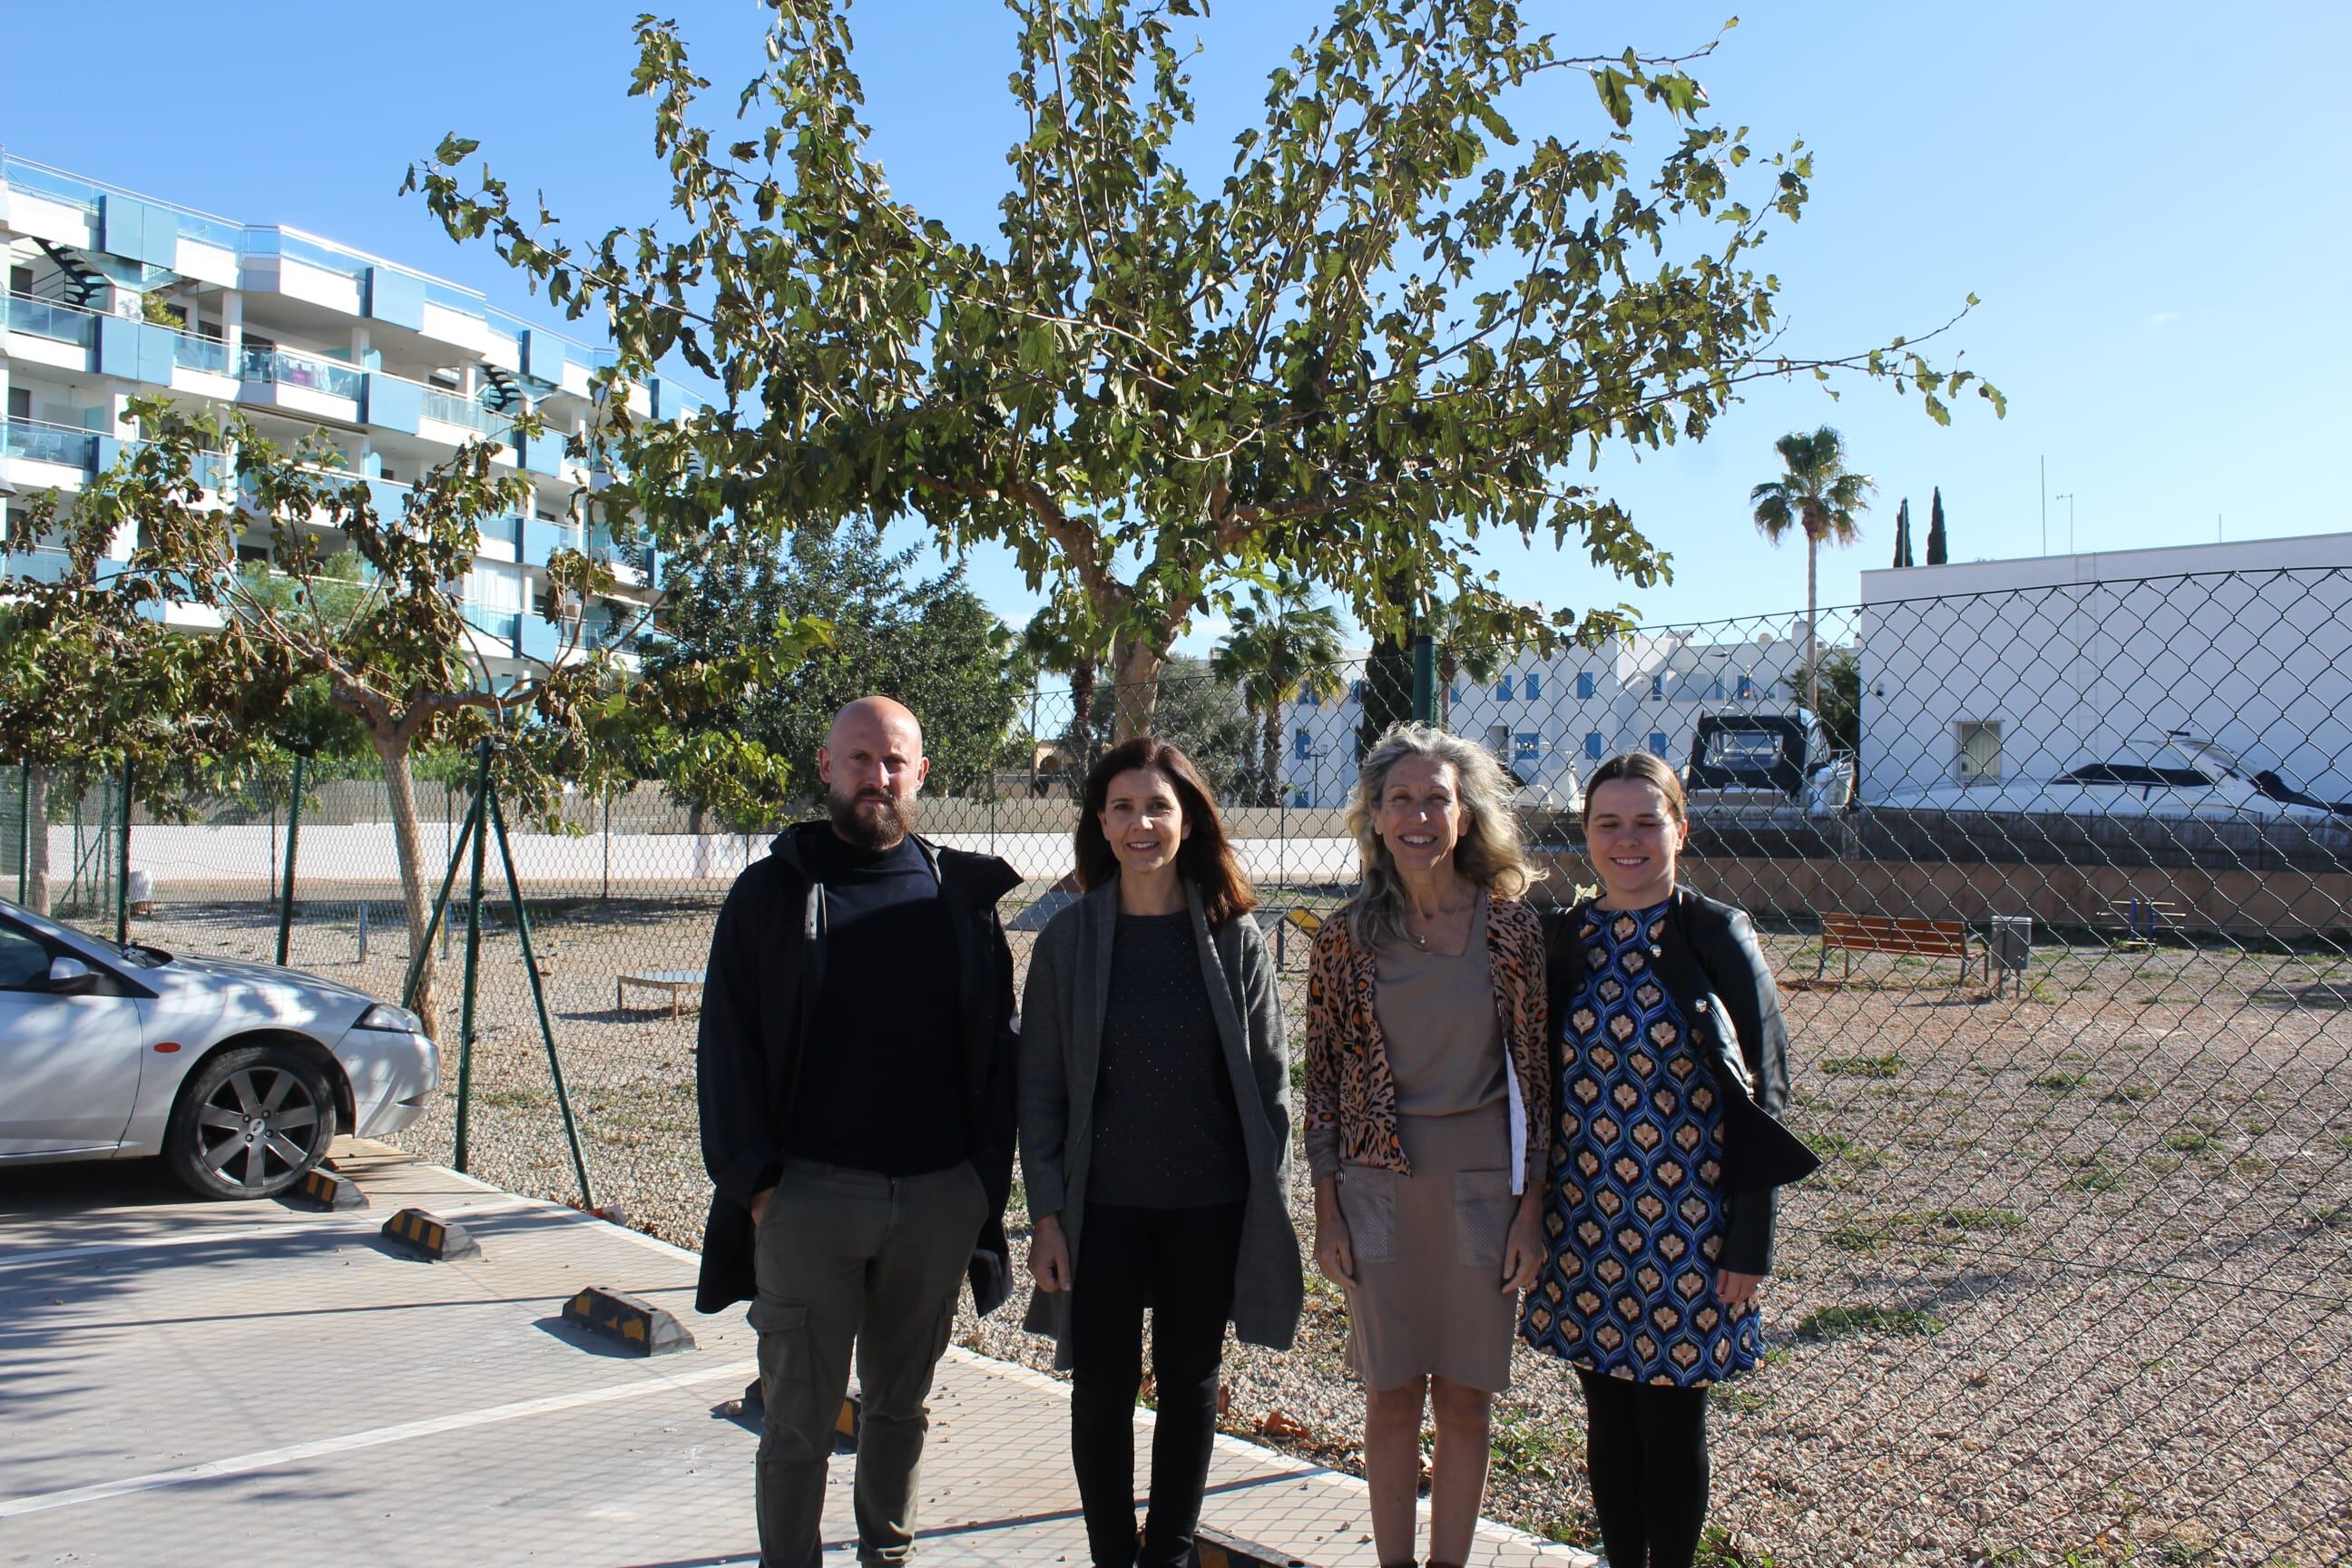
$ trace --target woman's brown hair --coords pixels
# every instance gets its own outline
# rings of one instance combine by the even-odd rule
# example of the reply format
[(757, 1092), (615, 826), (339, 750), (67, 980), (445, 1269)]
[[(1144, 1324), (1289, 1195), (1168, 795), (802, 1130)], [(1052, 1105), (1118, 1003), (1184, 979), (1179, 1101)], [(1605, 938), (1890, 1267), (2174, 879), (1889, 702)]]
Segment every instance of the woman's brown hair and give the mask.
[(1593, 795), (1603, 783), (1630, 779), (1656, 786), (1674, 822), (1687, 825), (1687, 802), (1683, 782), (1671, 764), (1648, 752), (1628, 752), (1601, 763), (1585, 783), (1580, 815), (1589, 817)]
[(1217, 927), (1255, 908), (1255, 897), (1231, 848), (1213, 795), (1192, 761), (1178, 747), (1156, 736), (1141, 734), (1114, 747), (1095, 764), (1083, 784), (1081, 814), (1075, 832), (1077, 879), (1082, 889), (1091, 890), (1113, 880), (1119, 874), (1117, 858), (1103, 831), (1100, 819), (1113, 781), (1120, 773), (1139, 769), (1156, 772), (1171, 782), (1188, 830), (1177, 851), (1177, 870), (1198, 892), (1208, 924)]

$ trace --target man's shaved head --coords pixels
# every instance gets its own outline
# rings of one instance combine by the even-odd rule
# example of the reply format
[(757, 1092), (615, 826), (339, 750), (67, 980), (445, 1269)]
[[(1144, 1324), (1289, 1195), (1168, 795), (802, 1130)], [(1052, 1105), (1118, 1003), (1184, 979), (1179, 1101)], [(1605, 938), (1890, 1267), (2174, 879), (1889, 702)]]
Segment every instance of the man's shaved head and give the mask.
[(825, 745), (818, 750), (818, 773), (828, 787), (828, 806), (836, 833), (850, 843), (875, 849), (889, 848), (912, 830), (918, 814), (917, 796), (928, 773), (919, 722), (909, 710), (891, 698), (877, 694), (861, 697), (840, 709), (834, 717)]

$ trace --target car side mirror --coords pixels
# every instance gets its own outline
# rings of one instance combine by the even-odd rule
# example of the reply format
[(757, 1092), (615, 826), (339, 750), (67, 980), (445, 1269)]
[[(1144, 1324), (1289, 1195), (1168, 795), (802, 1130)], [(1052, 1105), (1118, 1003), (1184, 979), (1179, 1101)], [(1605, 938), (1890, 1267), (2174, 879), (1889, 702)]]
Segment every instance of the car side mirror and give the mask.
[(67, 956), (59, 956), (53, 959), (47, 973), (47, 990), (53, 994), (79, 994), (93, 990), (98, 978), (89, 966), (80, 960)]

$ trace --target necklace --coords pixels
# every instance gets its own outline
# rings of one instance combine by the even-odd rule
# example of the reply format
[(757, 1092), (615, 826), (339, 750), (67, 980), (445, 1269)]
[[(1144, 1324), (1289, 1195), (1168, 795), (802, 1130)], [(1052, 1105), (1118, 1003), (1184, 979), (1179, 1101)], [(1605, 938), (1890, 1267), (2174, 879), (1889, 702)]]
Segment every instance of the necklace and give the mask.
[[(1447, 920), (1475, 907), (1476, 899), (1475, 893), (1471, 900), (1460, 905), (1438, 908), (1430, 918), (1438, 921)], [(1430, 940), (1429, 935), (1411, 930), (1410, 921), (1418, 911), (1408, 909), (1406, 933), (1420, 950), (1428, 951)]]

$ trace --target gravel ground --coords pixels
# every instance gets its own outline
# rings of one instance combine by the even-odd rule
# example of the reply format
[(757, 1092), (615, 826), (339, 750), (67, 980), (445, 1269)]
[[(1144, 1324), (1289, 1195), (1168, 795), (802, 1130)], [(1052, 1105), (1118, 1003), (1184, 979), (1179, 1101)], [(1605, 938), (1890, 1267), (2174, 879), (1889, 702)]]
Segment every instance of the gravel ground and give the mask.
[[(2352, 1555), (2352, 962), (2176, 948), (2041, 948), (2023, 998), (1949, 984), (1950, 968), (1872, 959), (1853, 985), (1810, 985), (1815, 951), (1801, 935), (1769, 937), (1795, 1040), (1796, 1126), (1830, 1157), (1823, 1173), (1787, 1195), (1777, 1277), (1768, 1287), (1769, 1364), (1717, 1396), (1713, 1563), (1800, 1564), (2315, 1564)], [(599, 1202), (620, 1202), (631, 1225), (696, 1246), (708, 1194), (695, 1144), (692, 1015), (614, 1003), (615, 973), (701, 966), (714, 903), (684, 900), (551, 908), (542, 925), (551, 1006)], [(524, 1192), (577, 1197), (514, 936), (503, 930), (485, 949), (471, 1163), (476, 1173)], [(1238, 1346), (1229, 1357), (1229, 1429), (1353, 1468), (1361, 1396), (1339, 1365), (1346, 1322), (1336, 1291), (1316, 1280), (1299, 1346), (1283, 1356)], [(1575, 1382), (1560, 1365), (1522, 1352), (1497, 1414), (1490, 1513), (1563, 1540), (1591, 1542)], [(261, 910), (213, 905), (167, 907), (138, 933), (168, 947), (267, 959), (275, 931)], [(349, 921), (299, 926), (294, 963), (388, 995), (398, 988), (405, 944), (380, 925), (364, 967)], [(967, 1346), (1034, 1366), (1050, 1366), (1050, 1346), (1019, 1331), (1017, 1304), (958, 1331)], [(403, 1141), (437, 1158), (451, 1152), (453, 1096)]]

